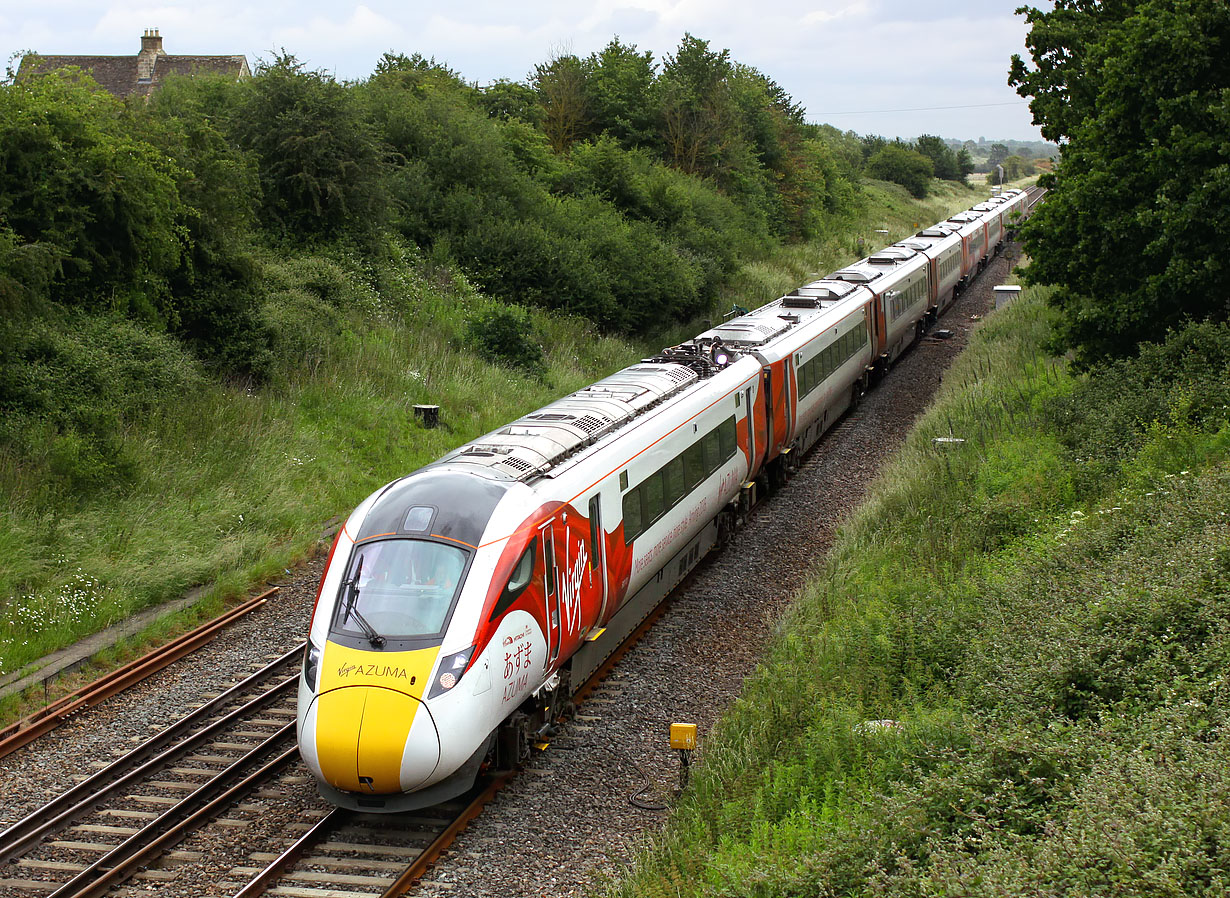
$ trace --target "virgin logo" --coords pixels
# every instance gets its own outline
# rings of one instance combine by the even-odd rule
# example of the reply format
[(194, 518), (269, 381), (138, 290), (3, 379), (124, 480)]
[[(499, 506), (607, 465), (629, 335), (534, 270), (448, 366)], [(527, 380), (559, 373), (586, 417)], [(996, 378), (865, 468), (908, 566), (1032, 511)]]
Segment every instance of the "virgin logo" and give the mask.
[(576, 632), (580, 625), (580, 595), (587, 557), (586, 541), (580, 540), (578, 544), (578, 553), (569, 570), (560, 570), (558, 575), (564, 628), (566, 632)]

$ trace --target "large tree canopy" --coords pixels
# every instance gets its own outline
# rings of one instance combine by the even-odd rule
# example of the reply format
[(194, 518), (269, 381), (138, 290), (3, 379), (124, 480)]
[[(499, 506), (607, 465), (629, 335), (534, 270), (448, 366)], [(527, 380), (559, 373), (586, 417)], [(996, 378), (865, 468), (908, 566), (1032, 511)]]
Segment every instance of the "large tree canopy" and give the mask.
[(1061, 337), (1082, 364), (1132, 353), (1139, 342), (1162, 339), (1166, 330), (1190, 319), (1226, 319), (1230, 297), (1230, 268), (1225, 255), (1230, 239), (1230, 4), (1219, 0), (1056, 0), (1053, 12), (1022, 8), (1032, 29), (1027, 40), (1033, 66), (1014, 56), (1009, 80), (1022, 96), (1033, 97), (1031, 108), (1045, 138), (1063, 143), (1060, 167), (1049, 181), (1051, 192), (1025, 231), (1032, 283), (1057, 285), (1053, 301), (1064, 313)]

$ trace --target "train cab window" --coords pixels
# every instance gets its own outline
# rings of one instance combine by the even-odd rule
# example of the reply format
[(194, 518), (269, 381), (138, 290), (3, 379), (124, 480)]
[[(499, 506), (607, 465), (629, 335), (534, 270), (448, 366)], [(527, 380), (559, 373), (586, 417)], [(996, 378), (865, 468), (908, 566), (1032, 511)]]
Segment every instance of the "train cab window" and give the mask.
[(630, 543), (643, 532), (642, 490), (638, 487), (626, 493), (623, 498), (623, 521), (625, 542)]
[(695, 488), (707, 477), (709, 471), (705, 464), (703, 442), (699, 441), (686, 449), (683, 456), (686, 485), (688, 490)]
[(641, 486), (644, 497), (644, 519), (643, 523), (646, 528), (661, 517), (665, 513), (666, 507), (664, 500), (663, 479), (661, 470), (649, 477)]
[(496, 603), (490, 616), (489, 620), (493, 621), (505, 613), (512, 604), (524, 591), (531, 581), (533, 577), (537, 551), (537, 538), (531, 540), (514, 568), (509, 580)]
[(688, 491), (688, 485), (685, 478), (684, 461), (682, 456), (674, 458), (664, 469), (665, 508), (670, 509), (680, 502), (683, 497)]
[(334, 631), (356, 638), (377, 639), (407, 639), (439, 635), (461, 587), (468, 558), (467, 553), (456, 547), (429, 540), (415, 539), (390, 539), (359, 544), (356, 549), (342, 587), (333, 624)]
[(737, 439), (735, 419), (732, 417), (725, 420), (718, 429), (719, 434), (722, 460), (724, 461), (734, 456), (737, 448)]

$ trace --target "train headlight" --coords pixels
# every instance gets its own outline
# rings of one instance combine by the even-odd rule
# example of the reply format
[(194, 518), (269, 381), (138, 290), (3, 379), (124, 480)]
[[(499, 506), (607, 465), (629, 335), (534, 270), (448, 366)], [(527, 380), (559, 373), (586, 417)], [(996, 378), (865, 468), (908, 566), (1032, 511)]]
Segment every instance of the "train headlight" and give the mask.
[(311, 692), (315, 693), (317, 688), (321, 655), (321, 650), (309, 640), (305, 653), (303, 665), (303, 674), (306, 684)]
[(460, 680), (475, 650), (475, 645), (466, 649), (443, 658), (439, 666), (437, 675), (428, 694), (429, 699), (435, 697), (453, 689)]

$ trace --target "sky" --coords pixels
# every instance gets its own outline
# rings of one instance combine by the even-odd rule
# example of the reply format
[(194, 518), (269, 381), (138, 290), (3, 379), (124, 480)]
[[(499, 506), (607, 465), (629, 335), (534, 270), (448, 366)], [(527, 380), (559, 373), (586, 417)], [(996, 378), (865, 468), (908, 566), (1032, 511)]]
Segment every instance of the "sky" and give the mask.
[(614, 36), (661, 61), (688, 32), (771, 77), (807, 110), (807, 119), (862, 133), (910, 139), (926, 132), (947, 138), (1040, 140), (1026, 103), (1005, 83), (1012, 53), (1025, 54), (1026, 24), (1014, 11), (1022, 0), (713, 0), (450, 0), (369, 0), (365, 2), (198, 0), (151, 0), (143, 4), (110, 4), (93, 0), (0, 0), (0, 51), (6, 59), (27, 49), (50, 55), (135, 55), (146, 28), (158, 28), (168, 54), (246, 55), (251, 66), (286, 50), (308, 66), (347, 81), (368, 77), (383, 52), (419, 53), (445, 63), (468, 80), (484, 84), (499, 78), (525, 80), (535, 65), (565, 52), (584, 56), (602, 49)]

